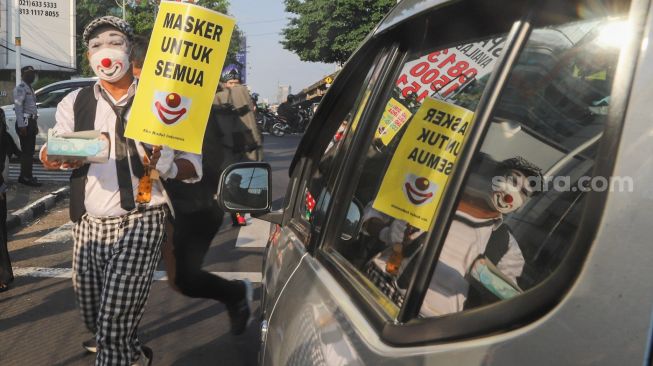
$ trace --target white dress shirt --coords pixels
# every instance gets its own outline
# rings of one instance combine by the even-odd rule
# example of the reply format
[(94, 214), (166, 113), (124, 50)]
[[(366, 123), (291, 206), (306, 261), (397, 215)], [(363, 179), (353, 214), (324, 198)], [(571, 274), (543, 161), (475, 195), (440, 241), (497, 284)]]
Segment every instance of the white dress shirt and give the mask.
[[(127, 213), (120, 205), (120, 199), (115, 158), (115, 130), (116, 116), (110, 105), (100, 94), (101, 83), (94, 84), (94, 93), (97, 100), (97, 106), (94, 126), (96, 130), (109, 134), (111, 143), (109, 161), (105, 163), (92, 163), (89, 168), (85, 190), (85, 207), (88, 214), (97, 217), (108, 217), (121, 216)], [(73, 107), (80, 90), (76, 90), (67, 95), (58, 105), (56, 115), (56, 124), (53, 129), (56, 134), (73, 132), (75, 124)], [(181, 152), (176, 152), (177, 157), (188, 160), (195, 168), (197, 177), (183, 182), (191, 183), (199, 181), (202, 175), (201, 155)], [(148, 206), (156, 206), (166, 204), (171, 207), (169, 200), (160, 182), (152, 185), (151, 201)], [(127, 94), (119, 100), (115, 101), (107, 91), (108, 96), (116, 106), (124, 106), (130, 97), (134, 96), (136, 91), (136, 83), (130, 86)], [(132, 185), (135, 197), (137, 197), (139, 178), (132, 174)], [(145, 151), (141, 143), (136, 142), (136, 148), (142, 162)], [(130, 110), (125, 117), (129, 120)], [(162, 149), (170, 149), (166, 147)]]
[[(502, 218), (488, 219), (479, 219), (457, 209), (446, 238), (422, 306), (419, 314), (424, 317), (439, 316), (451, 313), (462, 311), (469, 291), (469, 282), (464, 278), (476, 258), (480, 255), (485, 253), (487, 245), (493, 232), (502, 224)], [(521, 251), (515, 238), (509, 233), (508, 250), (495, 266), (515, 283), (522, 272), (525, 262)], [(388, 227), (394, 219), (390, 216), (373, 209), (369, 206), (364, 215), (363, 222), (372, 218), (379, 219)], [(385, 250), (382, 254), (378, 255), (372, 260), (381, 271), (385, 271), (389, 250)], [(399, 272), (402, 273), (408, 266), (415, 265), (414, 261), (409, 263), (405, 257), (401, 264)], [(464, 221), (474, 223), (473, 227)]]
[[(421, 316), (437, 316), (462, 311), (469, 289), (469, 284), (464, 277), (475, 259), (480, 255), (484, 253), (493, 231), (497, 229), (502, 223), (501, 219), (488, 220), (476, 218), (462, 211), (458, 210), (455, 215), (480, 225), (471, 226), (460, 220), (453, 220), (445, 241), (420, 312)], [(518, 276), (520, 276), (525, 262), (521, 251), (515, 238), (510, 233), (508, 251), (500, 260), (496, 267), (515, 283)]]

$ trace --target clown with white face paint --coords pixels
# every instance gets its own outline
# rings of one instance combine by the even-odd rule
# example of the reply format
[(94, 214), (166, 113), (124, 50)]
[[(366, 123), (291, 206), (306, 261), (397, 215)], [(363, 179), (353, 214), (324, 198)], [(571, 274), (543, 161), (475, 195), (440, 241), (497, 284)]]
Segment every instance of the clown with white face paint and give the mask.
[[(503, 216), (522, 208), (535, 192), (530, 183), (542, 180), (539, 168), (520, 157), (505, 160), (499, 163), (486, 156), (474, 164), (472, 171), (447, 235), (420, 312), (422, 316), (438, 316), (461, 311), (466, 308), (479, 305), (472, 301), (467, 303), (470, 285), (465, 277), (475, 260), (496, 249), (497, 243), (501, 243), (501, 254), (494, 265), (515, 284), (523, 271), (524, 259), (518, 244), (503, 221)], [(368, 263), (366, 270), (372, 280), (389, 277), (385, 270), (385, 264), (390, 256), (392, 246), (401, 245), (407, 248), (398, 273), (394, 278), (391, 285), (384, 284), (380, 287), (393, 293), (388, 295), (393, 299), (400, 298), (405, 290), (400, 284), (409, 282), (411, 263), (417, 256), (425, 238), (424, 232), (418, 232), (404, 221), (398, 220), (368, 207), (363, 220), (363, 227), (367, 234), (377, 238), (388, 248), (377, 255)], [(419, 177), (409, 177), (407, 183), (414, 182), (417, 191), (421, 187), (421, 195), (415, 199), (423, 199), (430, 187), (424, 182), (419, 182)]]
[(99, 78), (108, 82), (115, 82), (123, 78), (130, 69), (128, 42), (127, 37), (109, 25), (98, 29), (96, 36), (89, 41), (88, 57), (90, 65), (94, 72)]
[[(88, 49), (87, 55), (90, 64), (99, 79), (95, 85), (71, 92), (58, 105), (54, 133), (59, 134), (89, 130), (96, 130), (108, 135), (111, 147), (109, 161), (105, 163), (84, 164), (79, 161), (50, 161), (47, 157), (47, 146), (41, 151), (41, 160), (47, 169), (72, 168), (70, 199), (70, 216), (74, 224), (73, 286), (83, 319), (93, 338), (83, 343), (83, 347), (89, 352), (97, 352), (96, 365), (150, 365), (153, 353), (151, 349), (141, 344), (137, 337), (137, 330), (150, 289), (152, 277), (160, 256), (170, 204), (161, 182), (157, 180), (148, 185), (148, 199), (143, 200), (140, 181), (149, 177), (148, 169), (157, 169), (162, 179), (176, 179), (191, 183), (198, 181), (202, 176), (201, 155), (179, 153), (165, 147), (148, 147), (123, 135), (129, 120), (131, 105), (137, 88), (129, 60), (133, 31), (127, 22), (117, 17), (107, 16), (95, 20), (88, 24), (82, 37)], [(107, 255), (110, 251), (121, 255)]]
[(533, 195), (533, 190), (528, 179), (524, 173), (518, 170), (511, 169), (506, 172), (506, 176), (494, 177), (492, 185), (492, 192), (488, 197), (491, 206), (502, 214), (507, 214), (515, 211), (522, 207), (529, 197)]

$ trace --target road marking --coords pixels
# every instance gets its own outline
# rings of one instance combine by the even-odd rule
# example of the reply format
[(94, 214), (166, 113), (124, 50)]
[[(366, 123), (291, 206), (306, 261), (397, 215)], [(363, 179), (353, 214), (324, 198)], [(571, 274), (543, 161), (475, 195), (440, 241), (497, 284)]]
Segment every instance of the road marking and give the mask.
[[(33, 174), (39, 181), (60, 182), (68, 182), (70, 177), (71, 173), (70, 171), (58, 170), (47, 170), (39, 163), (34, 162), (33, 167)], [(17, 181), (17, 179), (20, 174), (20, 164), (10, 164), (9, 169), (9, 179), (13, 181)]]
[[(27, 277), (50, 278), (72, 278), (72, 268), (55, 268), (33, 267), (20, 267), (18, 268), (13, 268), (14, 277)], [(257, 272), (210, 272), (213, 274), (229, 280), (238, 279), (247, 279), (254, 283), (261, 283), (261, 273)], [(165, 271), (155, 271), (154, 276), (154, 280), (159, 281), (167, 280), (167, 276)]]
[(74, 223), (70, 221), (52, 231), (51, 232), (35, 241), (35, 243), (62, 243), (74, 240), (72, 239), (72, 231)]
[(238, 236), (235, 247), (239, 248), (265, 248), (270, 232), (270, 223), (256, 218), (251, 218), (251, 222), (246, 226), (241, 227)]

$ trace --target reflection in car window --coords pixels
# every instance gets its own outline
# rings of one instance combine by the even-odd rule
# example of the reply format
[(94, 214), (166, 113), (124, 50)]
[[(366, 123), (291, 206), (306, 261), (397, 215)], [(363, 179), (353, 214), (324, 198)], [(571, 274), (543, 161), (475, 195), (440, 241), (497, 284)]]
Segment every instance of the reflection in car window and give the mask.
[[(619, 49), (613, 34), (623, 28), (623, 19), (606, 18), (589, 20), (534, 30), (512, 72), (495, 112), (480, 152), (473, 157), (468, 180), (463, 190), (420, 312), (421, 317), (446, 315), (517, 296), (545, 279), (559, 264), (573, 239), (587, 188), (579, 185), (587, 177), (591, 178), (593, 163), (610, 103), (610, 95)], [(476, 107), (505, 41), (502, 35), (445, 49), (416, 52), (408, 57), (377, 127), (373, 141), (366, 155), (354, 197), (364, 208), (361, 227), (353, 240), (341, 240), (326, 250), (346, 259), (369, 279), (394, 303), (401, 306), (428, 229), (471, 122)], [(569, 190), (552, 189), (558, 177), (568, 183)]]
[[(316, 167), (311, 170), (311, 175), (306, 187), (300, 208), (300, 216), (310, 222), (314, 231), (319, 232), (324, 222), (331, 199), (331, 192), (327, 186), (333, 167), (340, 165), (334, 160), (343, 154), (338, 154), (350, 140), (347, 140), (352, 133), (348, 132), (355, 130), (363, 111), (367, 105), (372, 89), (377, 82), (387, 55), (385, 53), (378, 57), (374, 67), (369, 70), (363, 87), (351, 105), (350, 110), (334, 135), (322, 154)], [(350, 210), (348, 226), (356, 228), (360, 220), (360, 216), (356, 214), (355, 205)]]
[[(608, 32), (613, 32), (624, 24), (622, 19), (599, 19), (534, 30), (511, 74), (506, 88), (498, 104), (480, 152), (473, 160), (467, 183), (462, 192), (460, 203), (455, 213), (421, 309), (421, 316), (439, 316), (489, 304), (516, 296), (538, 284), (554, 271), (568, 250), (578, 226), (582, 204), (586, 193), (580, 183), (591, 175), (597, 148), (605, 122), (620, 44), (608, 41)], [(559, 186), (560, 180), (569, 183), (567, 187)]]
[[(344, 222), (340, 240), (327, 250), (346, 259), (398, 306), (402, 304), (407, 286), (406, 280), (422, 246), (424, 234), (433, 213), (429, 208), (437, 206), (442, 187), (450, 175), (464, 138), (470, 128), (471, 119), (485, 84), (478, 81), (488, 77), (502, 51), (505, 40), (502, 35), (471, 43), (467, 43), (443, 49), (424, 49), (409, 54), (375, 129), (373, 140), (364, 158), (361, 174), (351, 203), (362, 209), (361, 223), (353, 233), (349, 222)], [(436, 174), (438, 181), (411, 173), (411, 166), (421, 166)], [(408, 208), (424, 204), (420, 213)], [(423, 149), (416, 149), (415, 140), (421, 141)], [(423, 123), (430, 123), (434, 128), (423, 128)], [(443, 150), (440, 157), (434, 150)]]

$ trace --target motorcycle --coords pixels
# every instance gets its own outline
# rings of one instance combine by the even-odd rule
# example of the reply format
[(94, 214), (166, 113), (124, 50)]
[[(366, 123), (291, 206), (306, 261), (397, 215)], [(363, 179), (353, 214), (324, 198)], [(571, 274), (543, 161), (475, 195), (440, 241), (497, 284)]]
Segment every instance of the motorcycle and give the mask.
[(299, 108), (296, 113), (296, 118), (293, 118), (292, 122), (285, 118), (286, 117), (278, 116), (279, 121), (273, 125), (271, 133), (276, 136), (282, 136), (288, 133), (303, 133), (308, 125), (312, 116), (311, 110), (308, 108)]
[(257, 111), (256, 118), (257, 126), (261, 132), (273, 133), (273, 128), (272, 128), (275, 123), (279, 122), (279, 118), (272, 112), (266, 108), (259, 108)]

